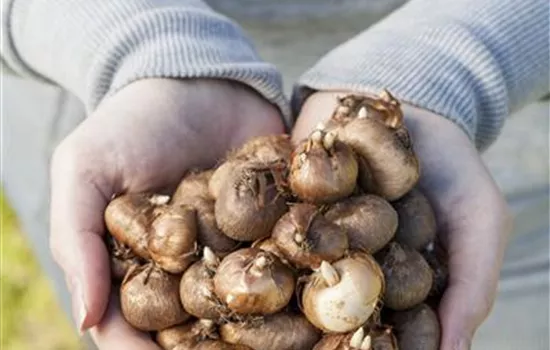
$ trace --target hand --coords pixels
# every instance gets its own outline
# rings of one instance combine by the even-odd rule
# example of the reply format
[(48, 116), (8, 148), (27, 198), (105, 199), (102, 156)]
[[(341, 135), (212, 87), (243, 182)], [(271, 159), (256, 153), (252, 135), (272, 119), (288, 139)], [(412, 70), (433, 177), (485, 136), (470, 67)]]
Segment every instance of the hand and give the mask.
[[(494, 300), (507, 238), (511, 231), (511, 217), (504, 199), (472, 143), (458, 126), (446, 119), (433, 113), (404, 104), (405, 121), (410, 131), (414, 149), (420, 161), (421, 175), (419, 186), (428, 197), (436, 213), (440, 236), (449, 253), (450, 281), (439, 308), (439, 315), (443, 330), (441, 346), (441, 350), (461, 350), (469, 349), (474, 333), (490, 312)], [(299, 140), (307, 136), (318, 123), (329, 118), (336, 105), (336, 97), (350, 92), (318, 92), (309, 97), (304, 105), (293, 132), (293, 139)]]
[(125, 322), (118, 308), (116, 298), (109, 298), (111, 291), (110, 269), (107, 251), (102, 237), (105, 231), (103, 215), (105, 207), (113, 194), (124, 192), (159, 191), (174, 189), (186, 170), (197, 167), (211, 167), (231, 148), (238, 146), (251, 137), (284, 132), (281, 119), (276, 108), (247, 88), (236, 83), (209, 80), (183, 81), (163, 79), (151, 79), (132, 83), (108, 99), (60, 144), (54, 154), (51, 171), (52, 185), (51, 212), (51, 247), (54, 258), (64, 271), (73, 300), (73, 308), (78, 328), (82, 331), (88, 328), (99, 349), (158, 349), (146, 334), (139, 333)]

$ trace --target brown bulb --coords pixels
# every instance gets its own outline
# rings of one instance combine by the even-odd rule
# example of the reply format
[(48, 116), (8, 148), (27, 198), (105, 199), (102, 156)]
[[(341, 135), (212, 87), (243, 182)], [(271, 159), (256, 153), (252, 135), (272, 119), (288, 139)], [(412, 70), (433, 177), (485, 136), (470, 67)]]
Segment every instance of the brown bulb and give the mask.
[(193, 198), (208, 198), (213, 199), (210, 194), (208, 188), (209, 182), (215, 170), (205, 170), (203, 171), (193, 171), (186, 175), (181, 181), (173, 195), (170, 203), (174, 204), (193, 205)]
[(252, 241), (269, 236), (273, 227), (277, 221), (287, 210), (285, 198), (279, 186), (279, 182), (282, 178), (281, 169), (274, 167), (259, 167), (253, 164), (244, 164), (238, 168), (234, 170), (221, 190), (215, 205), (215, 215), (218, 226), (228, 237), (240, 241)]
[(415, 306), (423, 302), (427, 297), (431, 289), (433, 281), (433, 273), (429, 265), (419, 252), (408, 247), (399, 245), (398, 243), (392, 242), (385, 250), (381, 252), (379, 260), (386, 282), (386, 288), (383, 299), (385, 307), (396, 310), (404, 310)]
[(217, 270), (214, 280), (215, 293), (230, 309), (239, 314), (271, 314), (282, 310), (289, 302), (293, 294), (295, 286), (295, 278), (292, 271), (273, 254), (256, 248), (243, 248), (232, 253), (224, 258)]
[(263, 321), (258, 324), (228, 323), (221, 325), (220, 330), (220, 334), (223, 340), (229, 343), (245, 345), (255, 350), (288, 350), (311, 349), (320, 337), (320, 332), (301, 315), (291, 314), (282, 312), (277, 314), (265, 317)]
[(288, 260), (295, 266), (299, 268), (304, 268), (317, 269), (323, 261), (331, 262), (340, 259), (344, 254), (348, 248), (348, 239), (344, 230), (337, 225), (332, 223), (324, 217), (316, 206), (308, 204), (301, 203), (291, 206), (289, 211), (282, 217), (274, 227), (271, 239), (275, 242)]
[(299, 145), (292, 156), (289, 180), (290, 187), (293, 193), (303, 201), (313, 203), (331, 203), (348, 196), (355, 190), (358, 173), (358, 165), (353, 152), (347, 145), (337, 139), (335, 132), (327, 132), (320, 130), (315, 130), (310, 137)]
[(140, 257), (146, 259), (151, 258), (148, 248), (148, 238), (151, 225), (154, 218), (154, 211), (160, 205), (165, 205), (171, 199), (167, 196), (152, 194), (143, 194), (126, 194), (113, 198), (107, 206), (104, 214), (106, 227), (111, 234), (121, 243), (131, 248), (134, 253)]
[(196, 223), (196, 211), (190, 207), (181, 205), (175, 205), (173, 206), (165, 206), (157, 208), (155, 212), (156, 216), (151, 226), (151, 233), (148, 239), (148, 248), (152, 258), (160, 267), (169, 272), (176, 274), (181, 273), (195, 260), (197, 251), (196, 234), (197, 230)]
[(421, 250), (434, 240), (436, 235), (436, 221), (434, 212), (427, 198), (423, 195), (421, 191), (417, 189), (412, 189), (409, 193), (392, 203), (399, 216), (399, 225), (394, 239), (399, 243), (414, 248), (412, 249)]
[(219, 264), (219, 260), (210, 249), (206, 246), (202, 259), (194, 264), (186, 270), (181, 279), (179, 293), (184, 309), (190, 314), (198, 318), (217, 320), (227, 312), (226, 308), (223, 304), (217, 297), (214, 291), (214, 285), (213, 278)]
[(425, 304), (421, 304), (411, 309), (397, 312), (392, 312), (389, 316), (388, 321), (393, 327), (398, 342), (399, 350), (438, 350), (440, 345), (441, 333), (441, 327), (437, 315), (430, 307)]
[(433, 284), (429, 294), (429, 297), (438, 304), (443, 294), (447, 288), (449, 280), (449, 272), (447, 252), (438, 244), (434, 243), (428, 245), (428, 247), (421, 252), (422, 255), (433, 271)]
[(212, 250), (221, 258), (237, 248), (238, 242), (228, 237), (218, 228), (215, 217), (215, 202), (208, 189), (210, 179), (212, 178), (213, 170), (196, 173), (192, 173), (186, 176), (180, 183), (172, 199), (171, 205), (177, 205), (175, 204), (190, 206), (196, 210), (197, 228), (197, 242), (202, 247), (208, 246)]
[(324, 216), (332, 222), (338, 225), (346, 231), (348, 236), (350, 249), (356, 251), (361, 251), (372, 254), (380, 250), (393, 238), (397, 228), (398, 222), (398, 217), (396, 212), (388, 202), (382, 198), (374, 195), (363, 195), (346, 199), (333, 205)]
[(388, 200), (396, 200), (412, 189), (418, 181), (420, 175), (419, 164), (411, 142), (409, 133), (403, 123), (403, 116), (399, 102), (385, 90), (379, 99), (350, 96), (361, 100), (361, 106), (357, 112), (356, 117), (338, 129), (338, 136), (341, 141), (349, 145), (365, 162), (362, 167), (368, 166), (370, 176), (360, 176), (361, 185), (366, 192), (376, 194)]
[(179, 298), (179, 284), (180, 276), (167, 273), (157, 268), (153, 268), (149, 265), (136, 268), (128, 273), (122, 283), (120, 294), (122, 314), (129, 324), (138, 329), (144, 331), (154, 331), (164, 329), (181, 323), (187, 320), (190, 316), (184, 311)]

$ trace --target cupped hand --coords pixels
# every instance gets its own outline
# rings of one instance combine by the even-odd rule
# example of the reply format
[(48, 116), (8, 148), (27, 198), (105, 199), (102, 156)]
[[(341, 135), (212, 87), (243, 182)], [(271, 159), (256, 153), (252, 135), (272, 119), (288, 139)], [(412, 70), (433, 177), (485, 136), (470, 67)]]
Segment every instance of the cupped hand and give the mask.
[[(435, 210), (439, 229), (438, 233), (449, 254), (449, 285), (439, 306), (439, 315), (442, 326), (441, 350), (469, 350), (475, 332), (488, 315), (494, 302), (504, 250), (511, 227), (511, 217), (505, 200), (472, 143), (461, 129), (452, 122), (436, 114), (404, 104), (405, 124), (409, 129), (414, 149), (420, 161), (421, 173), (419, 186), (428, 197)], [(300, 140), (307, 136), (315, 126), (329, 118), (336, 105), (336, 98), (350, 92), (318, 92), (307, 98), (293, 132), (293, 139)]]
[(277, 109), (245, 86), (227, 81), (205, 80), (190, 80), (149, 79), (134, 82), (107, 99), (58, 146), (52, 159), (51, 176), (51, 228), (50, 243), (54, 258), (63, 270), (72, 296), (73, 309), (78, 328), (82, 331), (89, 329), (99, 349), (158, 349), (147, 335), (136, 331), (125, 322), (118, 309), (116, 297), (111, 298), (111, 285), (108, 255), (103, 238), (105, 231), (103, 215), (106, 206), (112, 195), (125, 192), (162, 191), (173, 189), (186, 171), (195, 168), (213, 166), (230, 148), (238, 146), (251, 137), (284, 132), (283, 125)]

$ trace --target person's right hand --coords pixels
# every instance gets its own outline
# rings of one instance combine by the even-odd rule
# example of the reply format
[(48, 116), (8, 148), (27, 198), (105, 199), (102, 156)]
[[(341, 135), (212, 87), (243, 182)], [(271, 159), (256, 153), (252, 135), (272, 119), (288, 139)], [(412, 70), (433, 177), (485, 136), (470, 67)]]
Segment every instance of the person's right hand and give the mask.
[(81, 331), (89, 329), (95, 342), (100, 349), (159, 349), (147, 334), (138, 332), (125, 321), (120, 312), (116, 298), (111, 298), (110, 264), (103, 238), (105, 231), (103, 214), (105, 208), (113, 194), (127, 192), (160, 191), (174, 188), (187, 170), (198, 167), (211, 167), (231, 149), (256, 136), (283, 133), (283, 124), (277, 109), (245, 86), (227, 81), (148, 79), (132, 83), (106, 100), (59, 145), (53, 156), (51, 171), (51, 223), (50, 244), (54, 258), (64, 271), (68, 287), (71, 293), (77, 326)]

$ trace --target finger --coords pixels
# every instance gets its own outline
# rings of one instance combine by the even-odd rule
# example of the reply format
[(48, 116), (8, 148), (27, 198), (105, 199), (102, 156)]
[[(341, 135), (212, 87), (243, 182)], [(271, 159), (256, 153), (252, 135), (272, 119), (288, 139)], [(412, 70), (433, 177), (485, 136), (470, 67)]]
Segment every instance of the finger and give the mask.
[(96, 326), (90, 329), (90, 335), (99, 349), (121, 349), (144, 350), (160, 350), (147, 333), (140, 332), (128, 324), (123, 317), (120, 311), (119, 296), (113, 293), (107, 310), (101, 322)]
[[(488, 182), (480, 192), (466, 194), (467, 200), (459, 200), (453, 208), (452, 221), (447, 222), (446, 228), (447, 243), (449, 255), (449, 270), (450, 276), (449, 285), (442, 299), (439, 312), (443, 330), (441, 348), (445, 350), (456, 350), (469, 349), (473, 337), (477, 329), (487, 317), (493, 305), (499, 277), (499, 271), (503, 257), (504, 246), (510, 226), (503, 200), (492, 188), (492, 183)], [(485, 211), (490, 208), (490, 215)]]
[(110, 270), (108, 262), (108, 253), (102, 237), (104, 233), (103, 214), (107, 201), (101, 186), (93, 177), (91, 172), (84, 163), (98, 165), (98, 161), (90, 157), (79, 157), (70, 150), (66, 151), (62, 150), (53, 158), (51, 178), (51, 216), (50, 245), (54, 259), (64, 271), (67, 283), (72, 296), (73, 313), (78, 329), (82, 331), (99, 322), (107, 306), (110, 287)]

